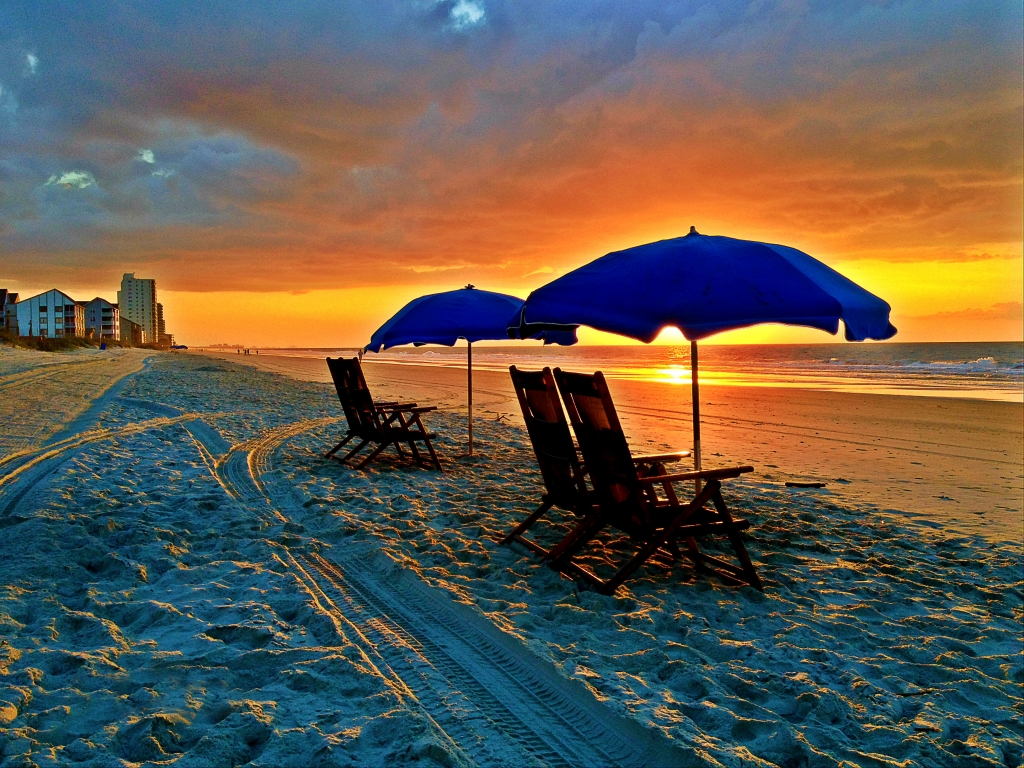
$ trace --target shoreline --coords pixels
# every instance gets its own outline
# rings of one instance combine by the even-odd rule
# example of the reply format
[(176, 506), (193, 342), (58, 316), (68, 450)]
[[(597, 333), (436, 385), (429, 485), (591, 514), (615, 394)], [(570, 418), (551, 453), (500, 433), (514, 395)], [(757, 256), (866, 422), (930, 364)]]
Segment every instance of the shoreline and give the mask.
[[(702, 443), (706, 466), (753, 463), (758, 481), (783, 485), (785, 481), (822, 481), (828, 485), (814, 494), (923, 518), (964, 533), (981, 535), (993, 541), (1021, 541), (1024, 521), (1024, 405), (996, 401), (839, 392), (806, 389), (717, 385), (702, 390)], [(689, 388), (652, 381), (607, 380), (627, 435), (635, 451), (691, 448), (692, 442)], [(465, 414), (466, 372), (453, 367), (402, 365), (364, 360), (364, 372), (376, 398), (409, 398), (453, 412)], [(475, 420), (497, 419), (523, 424), (507, 373), (474, 369)], [(330, 384), (331, 380), (323, 359), (267, 354), (247, 356), (220, 352), (195, 352), (301, 380)]]
[[(778, 363), (764, 365), (762, 360), (717, 359), (713, 356), (703, 362), (700, 376), (702, 388), (724, 386), (795, 389), (861, 394), (976, 400), (1024, 404), (1024, 376), (1006, 378), (1006, 369), (987, 369), (995, 363), (990, 356), (969, 362), (924, 363), (847, 359), (841, 364), (822, 366), (820, 359), (810, 368), (804, 367), (808, 360), (794, 366)], [(640, 381), (689, 386), (688, 355), (648, 361), (639, 367), (629, 358), (604, 357), (601, 352), (620, 353), (625, 350), (656, 351), (660, 347), (594, 347), (484, 346), (474, 358), (474, 371), (505, 373), (511, 361), (526, 369), (561, 366), (603, 371), (607, 379)], [(397, 347), (379, 354), (367, 354), (362, 361), (383, 365), (465, 369), (465, 347), (440, 347), (423, 350)], [(356, 349), (269, 348), (263, 350), (264, 357), (322, 360), (327, 355), (354, 356), (360, 352)], [(950, 372), (958, 368), (981, 365), (982, 372), (1003, 374), (999, 383), (976, 381), (970, 387)], [(1012, 347), (1024, 360), (1024, 342), (992, 342), (993, 346)], [(228, 350), (199, 348), (192, 351), (231, 355)], [(576, 358), (566, 357), (567, 351), (584, 351), (590, 354)], [(794, 347), (805, 352), (810, 345), (775, 345), (784, 348)], [(831, 343), (820, 346), (849, 349), (849, 345)], [(934, 342), (935, 347), (959, 346), (955, 343)], [(1024, 362), (1020, 362), (1009, 370), (1024, 369)], [(912, 349), (929, 345), (906, 343)], [(978, 347), (976, 343), (961, 343), (966, 347)], [(736, 345), (739, 350), (752, 345)], [(712, 350), (729, 347), (710, 346)]]

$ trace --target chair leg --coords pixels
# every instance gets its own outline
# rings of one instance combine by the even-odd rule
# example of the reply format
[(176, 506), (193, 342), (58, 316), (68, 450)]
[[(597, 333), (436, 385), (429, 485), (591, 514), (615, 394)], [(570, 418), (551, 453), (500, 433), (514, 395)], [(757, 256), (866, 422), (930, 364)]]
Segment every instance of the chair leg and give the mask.
[(719, 490), (713, 497), (713, 503), (720, 515), (726, 519), (728, 536), (733, 548), (734, 552), (742, 567), (743, 574), (750, 585), (763, 592), (763, 584), (753, 565), (739, 532), (736, 528), (731, 515)]
[(337, 460), (341, 463), (345, 464), (361, 450), (364, 446), (368, 444), (369, 440), (364, 439), (353, 449), (342, 458)]
[(424, 462), (420, 454), (415, 445), (415, 441), (407, 441), (407, 445), (414, 461), (420, 467), (425, 467)]
[(324, 458), (330, 458), (341, 448), (348, 442), (353, 439), (354, 435), (350, 434), (347, 436), (333, 448), (325, 454)]
[(577, 552), (601, 530), (606, 525), (606, 521), (598, 514), (592, 514), (587, 516), (549, 552), (546, 558), (554, 569), (559, 569), (563, 563), (570, 562)]
[(429, 454), (436, 467), (440, 471), (444, 471), (440, 461), (433, 447), (429, 437), (425, 437), (425, 443)]
[(600, 592), (604, 594), (611, 594), (649, 558), (653, 552), (663, 545), (666, 541), (671, 539), (676, 531), (688, 517), (698, 510), (710, 499), (720, 486), (717, 480), (710, 479), (702, 492), (689, 503), (681, 508), (670, 524), (644, 544), (636, 554), (610, 579), (601, 587)]
[(385, 441), (376, 448), (364, 459), (358, 464), (354, 468), (361, 471), (366, 465), (380, 454), (387, 446), (391, 444), (391, 441)]
[[(422, 460), (413, 440), (406, 441), (413, 458), (418, 466), (423, 466)], [(411, 422), (407, 420), (400, 411), (396, 411), (395, 416), (401, 428), (407, 432)], [(404, 454), (400, 442), (396, 440), (394, 444), (399, 456), (404, 459)]]
[(551, 508), (552, 504), (548, 501), (544, 501), (537, 509), (500, 541), (501, 544), (506, 545), (517, 539)]
[(440, 461), (431, 443), (429, 435), (418, 414), (415, 417), (415, 422), (421, 432), (422, 432), (425, 445), (430, 456), (436, 467), (439, 471), (443, 471)]

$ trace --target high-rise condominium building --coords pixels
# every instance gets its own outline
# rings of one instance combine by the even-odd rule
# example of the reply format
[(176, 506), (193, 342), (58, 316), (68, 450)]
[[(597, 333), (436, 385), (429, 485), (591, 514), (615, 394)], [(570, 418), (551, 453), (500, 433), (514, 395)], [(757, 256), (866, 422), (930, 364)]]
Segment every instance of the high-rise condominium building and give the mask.
[(123, 277), (120, 289), (117, 294), (120, 317), (140, 325), (148, 342), (157, 342), (159, 338), (158, 315), (155, 279), (136, 279), (133, 273), (126, 273)]
[(157, 343), (164, 344), (166, 336), (166, 327), (164, 319), (162, 303), (157, 303)]

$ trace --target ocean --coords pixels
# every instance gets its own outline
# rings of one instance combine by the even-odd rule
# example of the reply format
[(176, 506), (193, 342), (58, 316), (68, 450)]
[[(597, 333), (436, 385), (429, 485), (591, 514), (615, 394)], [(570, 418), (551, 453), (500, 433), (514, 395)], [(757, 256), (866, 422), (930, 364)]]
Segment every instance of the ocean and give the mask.
[[(960, 342), (956, 343), (852, 343), (785, 345), (702, 345), (699, 350), (699, 379), (702, 387), (719, 385), (806, 388), (834, 391), (1024, 402), (1024, 344), (1017, 342)], [(511, 364), (527, 370), (547, 366), (580, 371), (602, 371), (610, 378), (656, 381), (678, 385), (690, 385), (690, 345), (545, 347), (520, 343), (473, 346), (474, 370), (506, 370)], [(366, 353), (365, 359), (387, 364), (464, 367), (467, 361), (465, 344), (454, 348), (434, 346), (394, 348), (380, 354)], [(358, 351), (350, 348), (287, 349), (261, 350), (270, 354), (306, 357), (353, 355)]]

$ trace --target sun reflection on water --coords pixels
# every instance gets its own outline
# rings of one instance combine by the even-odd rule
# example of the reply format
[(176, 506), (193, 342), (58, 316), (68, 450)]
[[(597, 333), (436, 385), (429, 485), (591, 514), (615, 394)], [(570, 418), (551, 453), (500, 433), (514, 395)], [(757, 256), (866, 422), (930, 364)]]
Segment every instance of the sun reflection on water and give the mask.
[(673, 365), (667, 368), (660, 368), (653, 371), (648, 370), (642, 372), (645, 374), (644, 378), (659, 381), (665, 383), (682, 385), (692, 383), (692, 378), (691, 371), (688, 367), (680, 365)]

